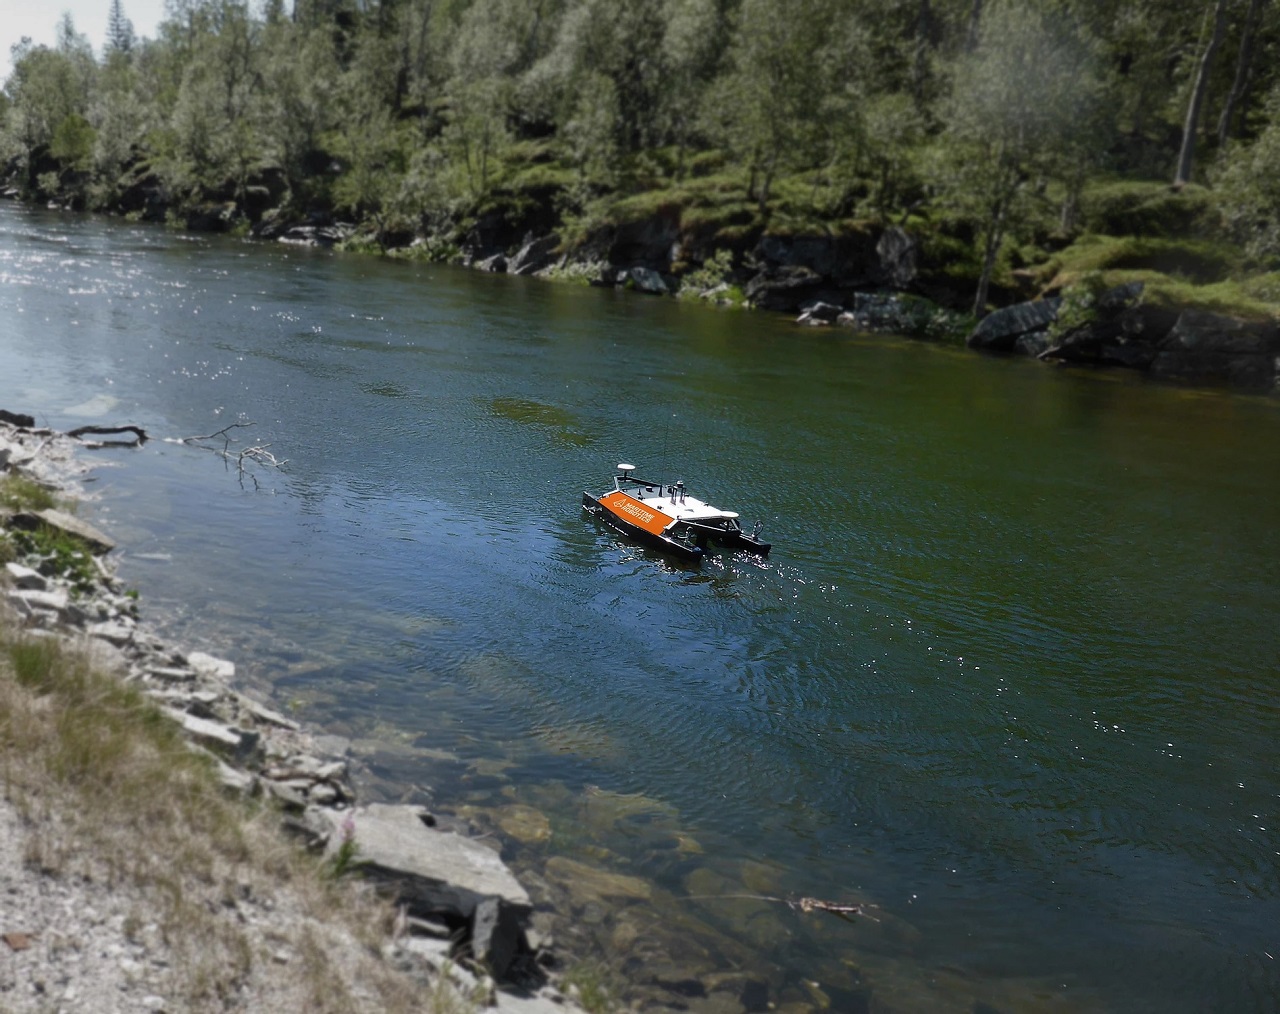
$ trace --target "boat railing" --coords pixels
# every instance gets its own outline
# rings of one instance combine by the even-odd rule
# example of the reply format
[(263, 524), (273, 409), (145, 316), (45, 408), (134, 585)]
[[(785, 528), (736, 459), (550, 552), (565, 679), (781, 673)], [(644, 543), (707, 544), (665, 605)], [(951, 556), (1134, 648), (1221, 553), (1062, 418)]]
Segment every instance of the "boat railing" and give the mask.
[(626, 493), (624, 486), (640, 488), (649, 493), (657, 492), (665, 496), (683, 492), (683, 483), (669, 484), (642, 479), (628, 474), (620, 474), (615, 476), (615, 488)]

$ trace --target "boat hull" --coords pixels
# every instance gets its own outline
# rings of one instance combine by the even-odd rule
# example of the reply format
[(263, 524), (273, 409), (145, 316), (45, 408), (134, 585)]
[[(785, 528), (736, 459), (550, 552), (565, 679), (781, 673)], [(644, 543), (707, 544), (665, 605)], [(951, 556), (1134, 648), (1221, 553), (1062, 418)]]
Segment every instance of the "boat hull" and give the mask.
[(686, 563), (699, 563), (704, 555), (704, 549), (697, 545), (688, 545), (663, 534), (656, 534), (633, 522), (611, 509), (604, 497), (597, 498), (588, 492), (583, 492), (583, 508), (594, 515), (622, 534), (641, 544), (675, 557)]
[(690, 537), (689, 543), (662, 531), (664, 521), (671, 520), (660, 513), (641, 509), (644, 505), (616, 492), (597, 497), (588, 492), (583, 492), (583, 507), (618, 531), (637, 542), (690, 563), (696, 563), (703, 558), (707, 546), (712, 543), (728, 549), (746, 551), (765, 558), (772, 546), (740, 530), (727, 530), (693, 522), (678, 522), (675, 531)]

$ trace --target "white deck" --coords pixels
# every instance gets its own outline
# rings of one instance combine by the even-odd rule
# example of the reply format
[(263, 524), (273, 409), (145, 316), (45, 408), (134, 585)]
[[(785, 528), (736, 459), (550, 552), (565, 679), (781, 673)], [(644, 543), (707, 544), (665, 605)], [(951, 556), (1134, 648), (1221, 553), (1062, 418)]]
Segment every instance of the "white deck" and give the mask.
[(738, 518), (737, 513), (724, 511), (686, 494), (683, 498), (677, 497), (674, 503), (669, 495), (665, 495), (658, 491), (640, 495), (643, 491), (634, 488), (626, 490), (628, 494), (666, 515), (684, 521), (705, 521)]

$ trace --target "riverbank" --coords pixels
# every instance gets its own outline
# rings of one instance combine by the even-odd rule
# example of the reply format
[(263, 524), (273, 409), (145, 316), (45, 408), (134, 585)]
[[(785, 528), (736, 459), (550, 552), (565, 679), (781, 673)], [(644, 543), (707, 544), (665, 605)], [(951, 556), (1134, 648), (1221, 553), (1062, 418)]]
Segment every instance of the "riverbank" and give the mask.
[[(264, 241), (452, 263), (486, 272), (506, 273), (790, 315), (796, 323), (960, 345), (988, 355), (1028, 357), (1062, 367), (1124, 370), (1161, 382), (1274, 395), (1280, 388), (1280, 311), (1273, 274), (1249, 274), (1241, 252), (1225, 242), (1201, 238), (1210, 229), (1204, 192), (1196, 188), (1174, 190), (1155, 182), (1084, 194), (1085, 229), (1072, 236), (1049, 237), (1021, 252), (991, 288), (993, 311), (978, 321), (968, 310), (973, 270), (946, 224), (919, 218), (907, 222), (845, 221), (786, 226), (758, 216), (745, 226), (725, 208), (707, 208), (696, 190), (618, 202), (598, 223), (585, 230), (560, 220), (546, 193), (498, 194), (490, 211), (435, 223), (430, 229), (387, 233), (376, 221), (342, 221), (329, 209), (256, 208), (229, 201), (176, 209), (153, 187), (132, 215), (198, 232), (239, 233)], [(11, 187), (5, 195), (18, 200), (22, 191)]]
[(113, 575), (111, 538), (67, 511), (63, 502), (88, 470), (77, 458), (77, 441), (12, 415), (0, 427), (0, 560), (4, 565), (0, 634), (0, 757), (5, 769), (5, 793), (0, 805), (0, 1006), (13, 1011), (213, 1010), (464, 1011), (487, 1007), (530, 1014), (576, 1008), (545, 983), (550, 953), (529, 946), (529, 898), (493, 850), (466, 837), (466, 827), (410, 807), (358, 805), (345, 758), (321, 737), (236, 690), (232, 663), (162, 642), (139, 617), (136, 599)]

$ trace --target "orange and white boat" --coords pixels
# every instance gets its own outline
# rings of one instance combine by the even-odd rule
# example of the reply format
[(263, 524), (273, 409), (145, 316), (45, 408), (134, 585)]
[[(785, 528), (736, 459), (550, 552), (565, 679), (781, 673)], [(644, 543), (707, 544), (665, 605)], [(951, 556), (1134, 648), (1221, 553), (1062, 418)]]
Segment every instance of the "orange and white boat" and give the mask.
[(682, 481), (672, 484), (648, 481), (633, 476), (635, 465), (620, 463), (614, 478), (614, 489), (597, 496), (584, 492), (582, 507), (622, 533), (646, 545), (689, 562), (700, 561), (710, 543), (766, 556), (772, 545), (759, 540), (760, 522), (749, 535), (742, 528), (737, 513), (716, 508), (688, 494)]

